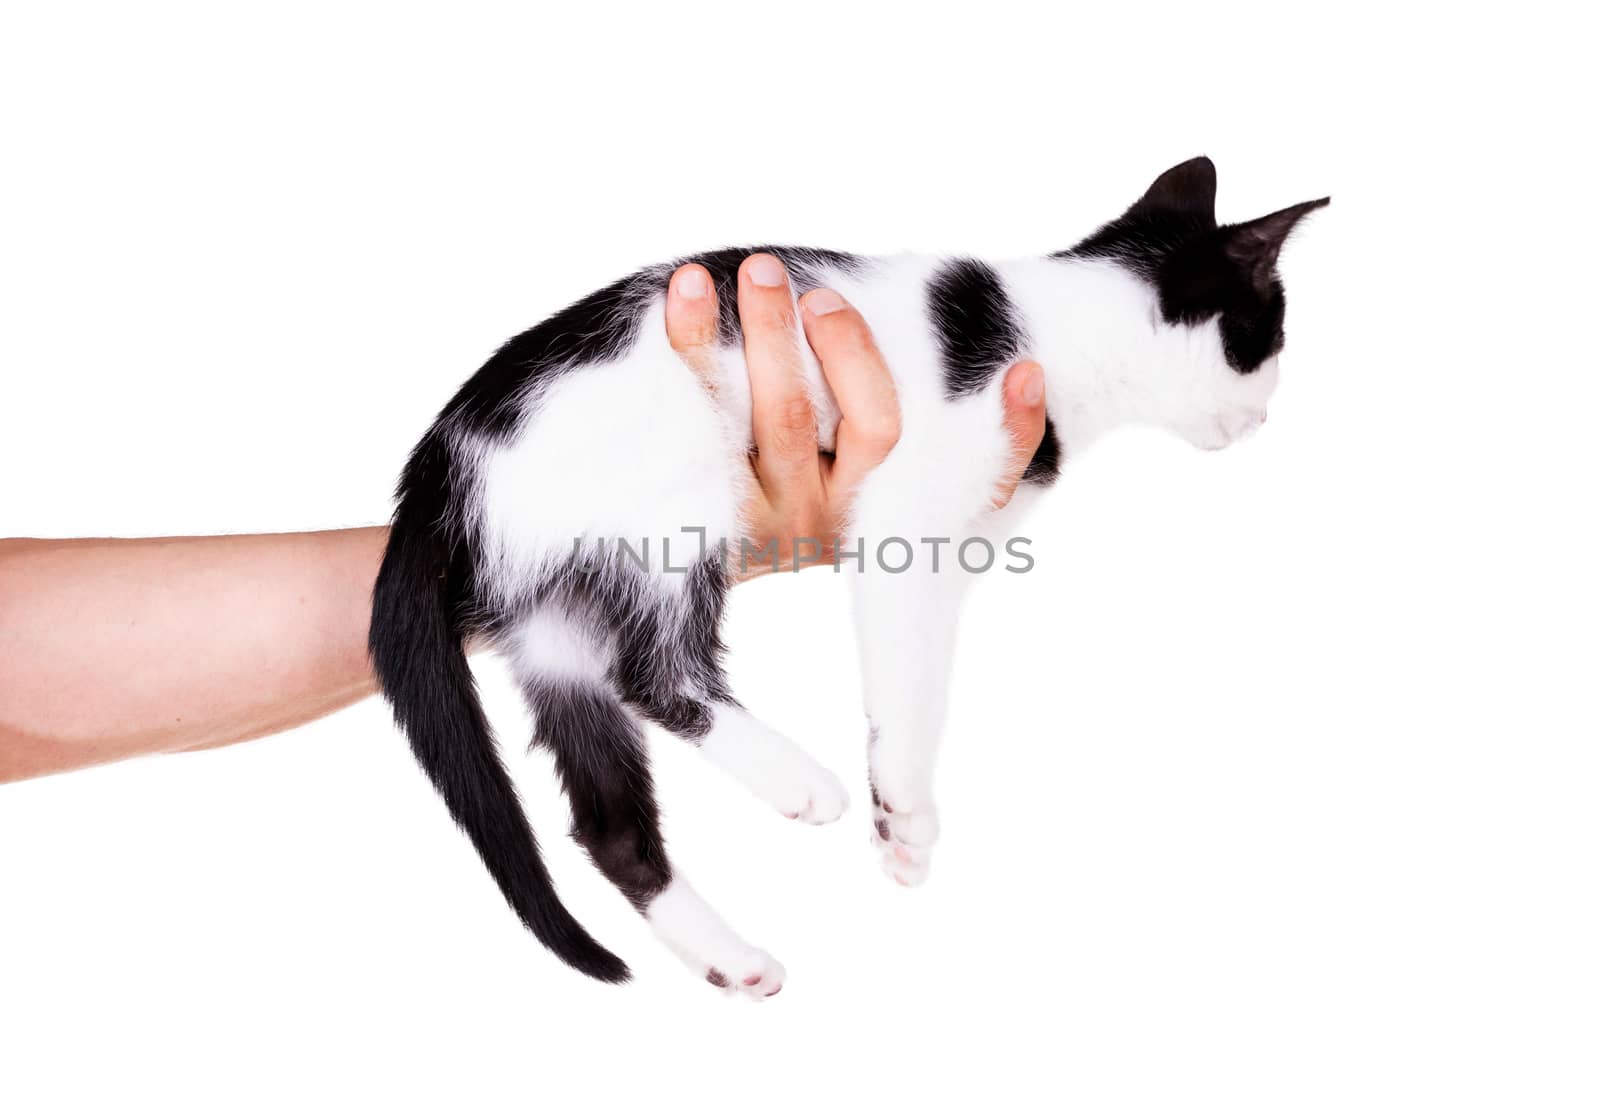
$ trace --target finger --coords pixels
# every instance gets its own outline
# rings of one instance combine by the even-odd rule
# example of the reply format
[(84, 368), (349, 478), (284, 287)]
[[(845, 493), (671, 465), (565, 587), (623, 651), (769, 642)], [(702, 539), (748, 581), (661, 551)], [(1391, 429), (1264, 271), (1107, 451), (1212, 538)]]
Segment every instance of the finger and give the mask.
[(805, 384), (788, 278), (780, 262), (770, 254), (758, 253), (746, 258), (739, 271), (739, 309), (753, 408), (753, 433), (757, 451), (757, 473), (768, 495), (788, 502), (810, 494), (820, 498), (815, 417), (811, 399)]
[(688, 264), (677, 269), (669, 283), (665, 311), (665, 319), (670, 344), (685, 361), (708, 390), (715, 391), (715, 350), (718, 320), (718, 302), (714, 286), (707, 270), (699, 264)]
[(1043, 369), (1035, 361), (1020, 361), (1008, 371), (1003, 387), (1004, 420), (1011, 444), (1011, 451), (993, 500), (995, 508), (1004, 507), (1012, 498), (1019, 482), (1043, 439), (1046, 428)]
[(836, 292), (827, 288), (811, 291), (800, 300), (804, 330), (841, 412), (834, 457), (827, 484), (830, 496), (848, 495), (866, 474), (884, 460), (898, 441), (900, 430), (899, 408), (894, 381), (862, 316)]

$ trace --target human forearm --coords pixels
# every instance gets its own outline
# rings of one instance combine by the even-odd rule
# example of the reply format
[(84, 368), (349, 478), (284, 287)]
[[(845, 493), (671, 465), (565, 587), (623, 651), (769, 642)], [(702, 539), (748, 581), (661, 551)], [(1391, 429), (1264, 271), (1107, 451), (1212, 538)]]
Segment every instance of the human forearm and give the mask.
[(365, 646), (372, 583), (387, 534), (383, 527), (305, 533), (135, 540), (0, 540), (0, 782), (151, 753), (214, 747), (287, 729), (348, 705), (375, 690)]

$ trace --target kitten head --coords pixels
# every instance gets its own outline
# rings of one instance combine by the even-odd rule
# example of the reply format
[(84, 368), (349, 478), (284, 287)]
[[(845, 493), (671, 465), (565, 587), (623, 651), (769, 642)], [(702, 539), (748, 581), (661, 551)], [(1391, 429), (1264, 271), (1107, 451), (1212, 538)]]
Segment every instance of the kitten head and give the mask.
[(1152, 289), (1156, 302), (1156, 350), (1146, 368), (1152, 372), (1143, 414), (1203, 448), (1225, 447), (1262, 424), (1278, 376), (1277, 356), (1283, 346), (1284, 292), (1275, 268), (1281, 247), (1299, 221), (1311, 211), (1328, 204), (1327, 198), (1301, 203), (1248, 222), (1218, 226), (1214, 211), (1216, 172), (1210, 158), (1198, 157), (1165, 171), (1132, 207), (1070, 252), (1072, 256), (1109, 259), (1126, 268)]

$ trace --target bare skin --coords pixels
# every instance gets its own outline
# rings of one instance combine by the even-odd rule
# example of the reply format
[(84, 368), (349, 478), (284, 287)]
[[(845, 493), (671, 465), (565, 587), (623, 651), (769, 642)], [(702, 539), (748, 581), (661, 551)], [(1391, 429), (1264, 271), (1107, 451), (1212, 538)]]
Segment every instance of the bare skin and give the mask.
[[(149, 754), (214, 748), (293, 728), (356, 702), (377, 690), (365, 650), (371, 591), (388, 534), (382, 527), (301, 533), (156, 539), (0, 540), (0, 783)], [(755, 540), (777, 540), (784, 563), (799, 538), (832, 544), (852, 490), (894, 447), (900, 427), (893, 382), (860, 315), (831, 290), (804, 295), (797, 321), (781, 265), (772, 257), (754, 256), (739, 271), (739, 306), (754, 405)], [(707, 384), (718, 315), (715, 294), (705, 270), (691, 264), (675, 273), (668, 295), (667, 328), (672, 345)], [(1014, 443), (1014, 461), (996, 489), (996, 508), (1008, 502), (1044, 431), (1043, 374), (1036, 363), (1013, 365), (1005, 380), (1005, 421)], [(834, 456), (818, 453), (816, 428), (790, 334), (799, 323), (821, 364), (843, 414)]]
[(0, 544), (0, 780), (14, 780), (154, 753), (209, 748), (289, 729), (358, 701), (376, 689), (364, 647), (371, 590), (387, 536), (384, 527), (303, 533), (161, 539), (7, 540)]

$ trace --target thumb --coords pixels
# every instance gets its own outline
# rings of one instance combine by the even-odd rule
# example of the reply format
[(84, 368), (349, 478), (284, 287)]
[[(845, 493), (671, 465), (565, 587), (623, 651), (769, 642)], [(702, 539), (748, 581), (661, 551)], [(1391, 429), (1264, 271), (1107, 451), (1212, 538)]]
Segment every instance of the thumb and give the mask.
[(1010, 456), (997, 486), (993, 502), (995, 509), (1003, 508), (1011, 499), (1022, 477), (1044, 437), (1046, 426), (1043, 370), (1037, 362), (1024, 360), (1014, 365), (1007, 373), (1003, 387), (1004, 423), (1011, 442)]

